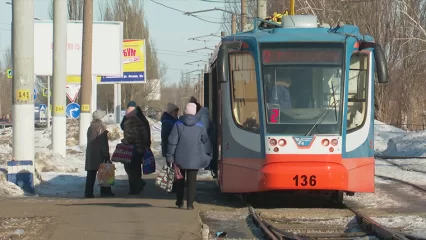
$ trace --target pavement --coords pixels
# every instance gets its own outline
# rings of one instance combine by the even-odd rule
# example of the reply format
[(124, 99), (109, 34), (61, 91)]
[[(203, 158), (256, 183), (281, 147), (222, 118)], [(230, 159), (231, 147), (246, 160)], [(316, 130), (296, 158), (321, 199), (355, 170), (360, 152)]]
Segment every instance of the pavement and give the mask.
[(166, 192), (155, 186), (155, 174), (145, 177), (147, 184), (140, 196), (133, 197), (127, 196), (127, 180), (117, 176), (117, 186), (112, 189), (117, 196), (113, 198), (97, 198), (91, 199), (59, 197), (42, 197), (0, 198), (0, 239), (43, 239), (62, 240), (89, 239), (93, 240), (102, 239), (183, 239), (188, 240), (201, 239), (201, 224), (196, 202), (194, 210), (179, 209), (175, 207), (175, 195)]

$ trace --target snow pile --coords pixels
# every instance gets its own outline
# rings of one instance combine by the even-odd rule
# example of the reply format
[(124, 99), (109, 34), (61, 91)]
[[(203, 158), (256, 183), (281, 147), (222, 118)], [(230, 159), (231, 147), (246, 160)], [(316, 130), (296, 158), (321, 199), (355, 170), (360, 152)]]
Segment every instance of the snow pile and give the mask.
[(0, 196), (4, 195), (13, 196), (20, 196), (24, 195), (24, 191), (18, 186), (14, 184), (7, 181), (5, 172), (1, 171), (0, 174)]
[(375, 149), (376, 155), (381, 156), (389, 156), (412, 157), (426, 157), (426, 143), (424, 140), (426, 137), (426, 131), (415, 132), (413, 131), (405, 131), (396, 127), (390, 126), (378, 121), (375, 121)]

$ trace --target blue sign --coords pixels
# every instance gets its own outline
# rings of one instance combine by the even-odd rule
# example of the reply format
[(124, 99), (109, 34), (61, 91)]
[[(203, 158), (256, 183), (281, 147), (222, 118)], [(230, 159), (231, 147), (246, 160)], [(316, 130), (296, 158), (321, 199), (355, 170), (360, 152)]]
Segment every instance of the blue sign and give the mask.
[(35, 88), (33, 92), (34, 98), (35, 101), (36, 99), (36, 94), (37, 96), (36, 91), (36, 90)]
[(307, 136), (303, 137), (293, 137), (294, 140), (299, 147), (309, 147), (313, 139), (313, 137), (310, 137)]
[(39, 111), (46, 111), (47, 107), (45, 104), (40, 104), (39, 107)]
[(123, 77), (110, 77), (102, 76), (101, 78), (101, 82), (104, 83), (118, 83), (122, 82), (133, 83), (138, 83), (145, 82), (145, 73), (143, 72), (123, 72)]
[(76, 119), (79, 118), (80, 114), (80, 105), (76, 103), (71, 103), (66, 106), (66, 115), (70, 118)]

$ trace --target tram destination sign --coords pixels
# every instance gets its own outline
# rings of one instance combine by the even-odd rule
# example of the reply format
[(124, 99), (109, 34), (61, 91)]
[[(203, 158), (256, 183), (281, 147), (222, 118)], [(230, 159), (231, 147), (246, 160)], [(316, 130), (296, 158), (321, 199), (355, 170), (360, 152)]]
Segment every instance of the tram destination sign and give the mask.
[(341, 49), (322, 49), (317, 48), (313, 49), (301, 48), (296, 49), (292, 48), (287, 48), (283, 49), (262, 49), (262, 63), (266, 65), (279, 64), (342, 64), (342, 53)]

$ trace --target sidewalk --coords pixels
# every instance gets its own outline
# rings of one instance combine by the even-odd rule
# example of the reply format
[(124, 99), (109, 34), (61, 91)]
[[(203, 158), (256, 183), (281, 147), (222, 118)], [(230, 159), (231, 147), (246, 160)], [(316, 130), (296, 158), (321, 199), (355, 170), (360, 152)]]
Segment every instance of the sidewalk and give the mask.
[(118, 185), (112, 190), (116, 193), (116, 198), (75, 199), (65, 198), (6, 198), (0, 199), (0, 218), (23, 217), (34, 219), (40, 219), (37, 224), (32, 223), (22, 236), (26, 239), (42, 239), (63, 240), (88, 239), (92, 240), (103, 239), (188, 239), (201, 239), (199, 218), (197, 208), (192, 211), (175, 208), (175, 195), (166, 193), (154, 185), (155, 175), (145, 178), (147, 182), (145, 189), (139, 196), (130, 198), (127, 194), (127, 180), (123, 177), (118, 177)]

